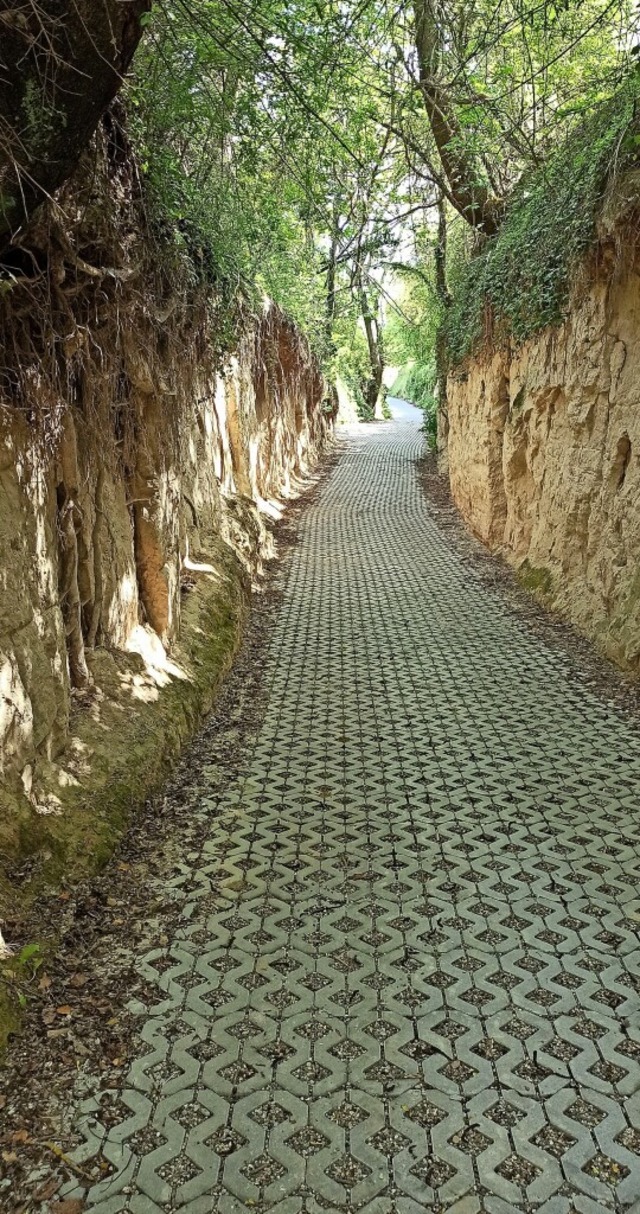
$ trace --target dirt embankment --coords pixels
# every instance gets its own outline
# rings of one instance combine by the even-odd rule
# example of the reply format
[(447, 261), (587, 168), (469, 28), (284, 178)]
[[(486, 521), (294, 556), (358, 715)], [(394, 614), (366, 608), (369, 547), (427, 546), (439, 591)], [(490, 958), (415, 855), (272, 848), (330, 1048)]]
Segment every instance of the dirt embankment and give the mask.
[(613, 211), (601, 218), (598, 247), (576, 273), (570, 307), (562, 325), (546, 329), (519, 346), (505, 344), (485, 349), (452, 372), (448, 385), (448, 458), (452, 495), (473, 532), (517, 567), (521, 582), (565, 616), (621, 667), (637, 673), (640, 668), (640, 266), (637, 249), (638, 217), (627, 212)]
[(0, 919), (16, 895), (97, 864), (108, 853), (132, 806), (156, 783), (208, 707), (238, 643), (252, 582), (273, 550), (269, 525), (311, 469), (331, 433), (332, 417), (319, 368), (304, 338), (273, 304), (251, 315), (239, 300), (226, 302), (207, 274), (152, 232), (145, 220), (135, 169), (122, 128), (108, 115), (93, 148), (53, 209), (48, 209), (9, 255), (0, 286), (0, 876)]

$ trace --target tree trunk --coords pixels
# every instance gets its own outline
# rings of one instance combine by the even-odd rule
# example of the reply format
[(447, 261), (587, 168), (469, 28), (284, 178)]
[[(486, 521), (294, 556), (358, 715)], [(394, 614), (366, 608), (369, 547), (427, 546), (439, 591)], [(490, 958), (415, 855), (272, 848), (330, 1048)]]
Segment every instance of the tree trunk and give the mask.
[(327, 266), (326, 289), (325, 331), (328, 349), (333, 352), (333, 330), (336, 308), (336, 276), (339, 235), (338, 211), (334, 202), (332, 214), (332, 225), (329, 254)]
[(416, 50), (418, 59), (420, 86), (427, 115), (448, 185), (452, 203), (467, 222), (487, 235), (495, 234), (499, 226), (503, 205), (482, 181), (482, 176), (479, 168), (465, 150), (461, 131), (455, 114), (440, 81), (441, 39), (436, 10), (439, 0), (414, 0)]
[(435, 343), (437, 416), (437, 440), (438, 456), (441, 463), (446, 460), (449, 427), (447, 393), (447, 385), (449, 364), (448, 353), (443, 321), (451, 302), (451, 298), (446, 278), (447, 240), (447, 227), (446, 204), (444, 196), (440, 193), (438, 197), (438, 229), (434, 252), (436, 276), (436, 291), (441, 308), (443, 318), (438, 327)]
[(19, 6), (0, 0), (0, 250), (10, 243), (38, 205), (57, 190), (71, 174), (105, 110), (120, 87), (141, 36), (141, 16), (151, 8), (151, 0), (39, 0), (38, 4)]
[(382, 346), (382, 338), (378, 322), (371, 310), (366, 292), (360, 277), (359, 282), (359, 293), (361, 312), (364, 324), (368, 347), (371, 372), (364, 393), (365, 399), (369, 413), (373, 418), (382, 386), (384, 369), (384, 360)]

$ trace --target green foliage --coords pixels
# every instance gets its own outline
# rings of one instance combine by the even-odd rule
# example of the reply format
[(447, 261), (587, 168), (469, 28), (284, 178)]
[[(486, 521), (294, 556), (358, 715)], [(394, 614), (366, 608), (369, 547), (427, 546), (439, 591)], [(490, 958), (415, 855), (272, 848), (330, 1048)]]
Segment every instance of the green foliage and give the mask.
[(341, 379), (355, 402), (359, 418), (370, 421), (372, 415), (367, 403), (364, 390), (370, 371), (369, 353), (365, 336), (357, 322), (357, 318), (352, 313), (341, 316), (336, 322), (334, 329), (335, 348), (329, 368), (329, 373), (332, 380)]
[[(13, 956), (3, 967), (3, 977), (5, 981), (11, 981), (15, 998), (19, 1007), (23, 1010), (27, 1004), (27, 994), (29, 985), (35, 978), (44, 961), (44, 955), (41, 943), (32, 942), (23, 946), (17, 955)], [(0, 1014), (0, 1037), (2, 1027)]]
[(436, 376), (435, 361), (431, 360), (428, 364), (410, 363), (401, 368), (390, 390), (390, 395), (403, 399), (426, 411), (435, 409), (435, 401), (434, 392), (436, 384)]
[(426, 365), (432, 363), (436, 333), (442, 318), (442, 309), (437, 299), (433, 277), (433, 263), (431, 248), (428, 246), (419, 250), (421, 257), (421, 266), (394, 267), (402, 285), (395, 306), (389, 309), (387, 323), (385, 327), (385, 347), (389, 363), (396, 366), (412, 363)]
[(399, 372), (390, 390), (390, 395), (405, 399), (424, 411), (424, 428), (430, 448), (435, 448), (437, 425), (437, 403), (435, 394), (437, 375), (435, 348), (437, 331), (442, 319), (442, 308), (436, 295), (430, 235), (416, 239), (423, 260), (420, 267), (396, 267), (396, 272), (400, 275), (402, 287), (396, 307), (390, 311), (385, 333), (385, 346), (390, 364), (399, 367)]
[(341, 246), (374, 255), (381, 238), (373, 228), (359, 238), (370, 217), (372, 188), (383, 192), (371, 167), (381, 149), (376, 117), (380, 99), (355, 74), (360, 53), (358, 39), (368, 40), (376, 17), (366, 3), (358, 16), (330, 0), (254, 0), (250, 7), (234, 0), (165, 0), (150, 23), (127, 94), (150, 219), (191, 263), (194, 274), (232, 296), (239, 289), (257, 307), (266, 292), (306, 331), (317, 353), (326, 362), (332, 351), (325, 282), (327, 241), (335, 222), (339, 222)]
[(433, 45), (435, 78), (440, 82), (444, 116), (452, 134), (446, 145), (457, 164), (457, 170), (447, 169), (436, 150), (434, 133), (421, 110), (420, 94), (413, 93), (412, 138), (420, 145), (436, 174), (444, 172), (454, 206), (462, 186), (478, 199), (484, 190), (498, 205), (509, 197), (522, 173), (542, 164), (571, 127), (615, 94), (634, 64), (633, 46), (640, 23), (640, 12), (636, 0), (496, 0), (447, 0), (446, 4), (425, 0), (414, 0), (414, 11), (428, 13)]
[[(388, 323), (384, 342), (388, 362), (415, 367), (412, 393), (428, 394), (440, 313), (434, 290), (429, 207), (447, 186), (420, 90), (416, 88), (413, 5), (373, 0), (162, 0), (149, 20), (127, 93), (150, 220), (188, 263), (195, 278), (212, 284), (230, 314), (237, 294), (257, 308), (266, 292), (305, 330), (325, 366), (341, 373), (365, 411), (370, 410), (384, 355), (380, 329), (384, 291), (380, 267), (407, 254), (405, 324)], [(451, 0), (431, 7), (439, 24), (437, 69), (452, 117), (451, 147), (471, 167), (496, 200), (507, 196), (519, 180), (500, 237), (469, 261), (468, 239), (454, 223), (449, 237), (449, 283), (455, 297), (446, 328), (451, 356), (461, 358), (483, 336), (486, 305), (519, 338), (562, 314), (571, 264), (587, 245), (604, 177), (619, 148), (636, 96), (629, 86), (606, 105), (630, 70), (634, 0), (514, 0)], [(420, 212), (411, 252), (404, 218)], [(587, 115), (583, 135), (564, 135)]]
[(424, 429), (430, 449), (435, 449), (437, 434), (437, 402), (434, 393), (436, 385), (436, 377), (435, 356), (427, 363), (410, 363), (401, 368), (389, 392), (391, 396), (406, 400), (424, 411)]
[(572, 269), (594, 240), (598, 212), (609, 178), (637, 158), (636, 107), (640, 84), (635, 74), (613, 100), (606, 103), (556, 149), (546, 165), (523, 181), (514, 195), (499, 235), (486, 243), (480, 254), (465, 262), (460, 259), (450, 274), (454, 300), (444, 323), (450, 358), (459, 362), (483, 341), (490, 321), (498, 333), (509, 333), (518, 343), (547, 325), (561, 321), (567, 305)]
[(35, 973), (42, 963), (42, 952), (41, 945), (35, 941), (22, 947), (17, 957), (17, 963), (22, 966), (29, 968), (32, 973)]

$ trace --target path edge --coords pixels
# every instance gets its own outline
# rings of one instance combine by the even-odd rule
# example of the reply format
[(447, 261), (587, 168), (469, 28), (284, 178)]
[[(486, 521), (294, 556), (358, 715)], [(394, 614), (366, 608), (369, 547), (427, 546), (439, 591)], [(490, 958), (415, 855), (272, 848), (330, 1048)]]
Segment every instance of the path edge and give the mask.
[[(51, 918), (52, 899), (65, 902), (79, 885), (102, 872), (144, 806), (156, 797), (207, 719), (215, 710), (248, 632), (253, 607), (268, 589), (297, 542), (298, 520), (319, 491), (340, 453), (340, 444), (328, 444), (296, 498), (287, 503), (279, 522), (263, 518), (267, 534), (266, 551), (274, 552), (254, 581), (232, 548), (220, 538), (217, 545), (215, 574), (192, 585), (183, 606), (179, 640), (170, 655), (187, 677), (170, 678), (153, 701), (125, 705), (114, 690), (116, 682), (132, 678), (141, 671), (138, 658), (119, 652), (98, 649), (92, 659), (95, 674), (114, 694), (100, 705), (104, 739), (99, 738), (91, 702), (78, 704), (69, 749), (92, 747), (91, 766), (80, 785), (61, 789), (60, 812), (36, 816), (26, 800), (21, 803), (0, 788), (0, 811), (5, 817), (13, 811), (16, 821), (15, 837), (0, 859), (0, 923), (13, 955), (0, 961), (0, 1059), (10, 1039), (20, 1032), (35, 971), (58, 949), (59, 933)], [(23, 950), (38, 950), (23, 961)]]

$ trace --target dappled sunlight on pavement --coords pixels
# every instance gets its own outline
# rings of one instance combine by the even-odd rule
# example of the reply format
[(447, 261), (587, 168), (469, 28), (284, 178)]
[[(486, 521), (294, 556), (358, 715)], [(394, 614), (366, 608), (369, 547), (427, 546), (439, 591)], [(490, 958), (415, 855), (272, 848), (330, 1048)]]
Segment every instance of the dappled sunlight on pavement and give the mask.
[(118, 1099), (121, 1119), (109, 1128), (101, 1123), (99, 1095), (86, 1096), (78, 1124), (86, 1140), (79, 1161), (101, 1152), (113, 1171), (88, 1194), (93, 1214), (129, 1214), (364, 1211), (368, 1214), (419, 1214), (426, 1209), (504, 1214), (514, 1210), (591, 1214), (630, 1207), (640, 1196), (640, 898), (639, 737), (634, 724), (567, 674), (567, 657), (549, 647), (453, 552), (430, 515), (415, 472), (422, 445), (417, 411), (394, 403), (394, 421), (349, 428), (342, 453), (322, 490), (304, 513), (267, 659), (265, 712), (232, 779), (217, 778), (200, 797), (196, 814), (208, 827), (199, 853), (186, 856), (170, 886), (181, 907), (180, 929), (170, 942), (135, 961), (159, 992), (150, 1014), (139, 1008), (141, 1044)]

